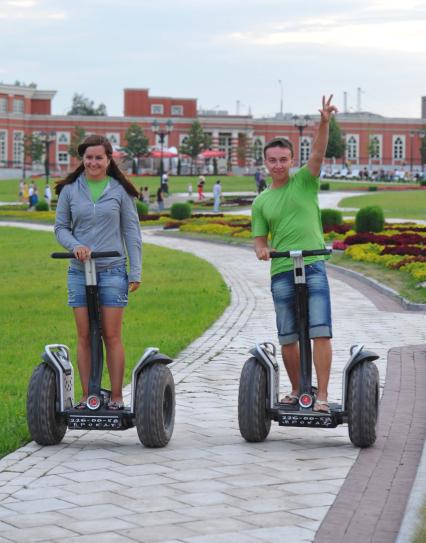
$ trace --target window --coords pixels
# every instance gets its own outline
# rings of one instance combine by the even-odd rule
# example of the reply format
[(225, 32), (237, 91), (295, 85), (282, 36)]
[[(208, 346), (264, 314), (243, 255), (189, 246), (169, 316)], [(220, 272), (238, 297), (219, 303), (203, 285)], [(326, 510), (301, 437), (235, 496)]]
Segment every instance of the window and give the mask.
[(311, 147), (311, 142), (310, 138), (305, 137), (301, 139), (300, 146), (300, 165), (304, 164), (308, 161), (310, 157)]
[(5, 130), (1, 130), (0, 133), (0, 164), (6, 163), (7, 161), (7, 131)]
[(405, 137), (403, 136), (394, 136), (393, 139), (393, 159), (398, 160), (403, 160), (405, 157), (404, 149), (405, 147)]
[(358, 157), (358, 140), (356, 135), (352, 135), (347, 137), (346, 144), (346, 156), (348, 160), (356, 160)]
[(68, 132), (58, 132), (57, 135), (57, 143), (60, 144), (70, 144), (70, 133)]
[(119, 146), (120, 144), (120, 134), (118, 133), (107, 133), (106, 136), (107, 140), (108, 139), (112, 146)]
[(70, 158), (68, 153), (66, 152), (58, 152), (57, 159), (58, 164), (69, 164), (70, 160), (68, 159)]
[(151, 114), (155, 115), (156, 114), (163, 114), (164, 112), (164, 106), (161, 104), (152, 104), (151, 107)]
[(373, 159), (380, 159), (381, 157), (381, 136), (370, 136), (369, 141), (369, 157)]
[(8, 98), (2, 97), (0, 99), (0, 113), (2, 113), (7, 112), (7, 99)]
[(13, 136), (13, 161), (15, 166), (23, 164), (24, 152), (24, 131), (14, 131)]
[(171, 115), (182, 116), (183, 114), (183, 106), (181, 105), (172, 105), (171, 108)]
[(13, 113), (24, 113), (24, 100), (22, 99), (13, 99)]

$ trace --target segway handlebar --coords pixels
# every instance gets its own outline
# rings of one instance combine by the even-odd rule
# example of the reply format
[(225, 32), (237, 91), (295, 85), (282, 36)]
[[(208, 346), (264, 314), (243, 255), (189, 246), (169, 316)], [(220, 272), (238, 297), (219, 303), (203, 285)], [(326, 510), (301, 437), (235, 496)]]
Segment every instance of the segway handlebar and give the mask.
[(330, 255), (333, 251), (330, 249), (319, 249), (315, 250), (301, 250), (279, 251), (275, 251), (270, 253), (270, 258), (281, 258), (286, 257), (288, 258), (300, 256), (304, 257), (315, 256), (323, 256)]
[[(121, 255), (118, 251), (107, 251), (105, 252), (92, 252), (90, 256), (91, 259), (122, 256)], [(60, 259), (75, 258), (75, 257), (74, 253), (64, 252), (55, 252), (51, 254), (51, 258)]]

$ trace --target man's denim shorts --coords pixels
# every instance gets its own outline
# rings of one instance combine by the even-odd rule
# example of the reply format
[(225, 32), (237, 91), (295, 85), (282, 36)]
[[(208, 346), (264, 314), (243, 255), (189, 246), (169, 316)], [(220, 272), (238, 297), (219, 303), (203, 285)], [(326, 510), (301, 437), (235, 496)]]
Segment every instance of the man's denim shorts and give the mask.
[[(324, 337), (331, 338), (332, 334), (330, 292), (324, 261), (318, 261), (305, 267), (305, 273), (308, 291), (309, 334), (310, 338)], [(271, 282), (271, 291), (275, 307), (279, 344), (284, 345), (291, 344), (299, 340), (295, 302), (294, 272), (292, 270), (274, 275)]]
[[(99, 290), (100, 305), (110, 307), (123, 307), (127, 306), (128, 300), (128, 276), (125, 266), (118, 266), (105, 269), (96, 273), (97, 282)], [(87, 306), (85, 284), (85, 274), (83, 270), (78, 270), (71, 268), (68, 271), (67, 283), (68, 285), (68, 305), (71, 307), (82, 307)]]

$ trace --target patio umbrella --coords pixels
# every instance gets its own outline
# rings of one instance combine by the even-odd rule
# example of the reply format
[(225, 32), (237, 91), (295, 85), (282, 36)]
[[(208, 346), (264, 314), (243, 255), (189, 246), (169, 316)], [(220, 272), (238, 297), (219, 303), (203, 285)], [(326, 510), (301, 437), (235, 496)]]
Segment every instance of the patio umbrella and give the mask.
[(207, 150), (200, 153), (199, 157), (204, 159), (215, 158), (223, 158), (225, 157), (225, 153), (224, 151), (214, 150)]
[(178, 156), (178, 154), (177, 153), (166, 150), (165, 151), (164, 149), (162, 153), (160, 150), (154, 150), (150, 152), (149, 156), (152, 158), (174, 158)]

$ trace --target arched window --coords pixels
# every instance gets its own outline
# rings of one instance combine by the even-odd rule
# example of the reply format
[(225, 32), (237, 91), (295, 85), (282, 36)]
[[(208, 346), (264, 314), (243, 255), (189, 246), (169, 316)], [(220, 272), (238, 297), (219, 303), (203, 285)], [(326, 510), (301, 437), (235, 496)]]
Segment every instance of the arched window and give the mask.
[(381, 144), (380, 140), (378, 136), (371, 136), (370, 139), (369, 154), (370, 158), (375, 159), (380, 159), (381, 155)]
[(397, 160), (402, 160), (404, 157), (404, 143), (402, 138), (398, 136), (394, 139), (393, 148), (393, 158)]

